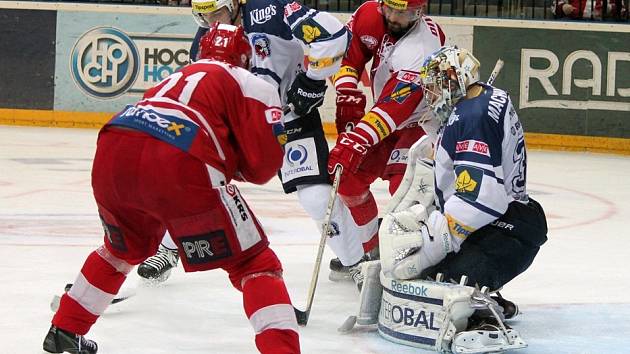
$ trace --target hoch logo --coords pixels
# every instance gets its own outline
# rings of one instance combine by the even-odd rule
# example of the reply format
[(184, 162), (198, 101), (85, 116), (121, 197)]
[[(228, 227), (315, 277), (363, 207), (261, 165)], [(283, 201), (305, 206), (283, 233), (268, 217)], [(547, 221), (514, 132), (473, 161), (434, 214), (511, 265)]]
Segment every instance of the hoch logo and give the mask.
[(109, 99), (117, 97), (126, 92), (134, 83), (138, 75), (139, 59), (138, 51), (133, 41), (124, 33), (116, 28), (108, 27), (97, 27), (83, 34), (74, 45), (71, 52), (71, 73), (76, 84), (85, 92), (91, 96), (102, 99)]

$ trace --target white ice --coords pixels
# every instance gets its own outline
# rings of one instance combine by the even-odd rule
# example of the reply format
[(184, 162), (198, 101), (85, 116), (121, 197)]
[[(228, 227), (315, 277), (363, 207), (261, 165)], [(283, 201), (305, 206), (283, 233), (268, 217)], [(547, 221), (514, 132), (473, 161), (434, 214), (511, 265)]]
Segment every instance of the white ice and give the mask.
[[(530, 268), (503, 288), (503, 295), (519, 304), (523, 314), (512, 324), (530, 345), (519, 353), (630, 353), (630, 238), (628, 232), (630, 217), (630, 158), (606, 154), (529, 151), (528, 176), (529, 193), (545, 207), (549, 224), (549, 239)], [(2, 126), (0, 134), (0, 353), (39, 353), (52, 316), (49, 303), (53, 295), (61, 293), (64, 285), (73, 281), (87, 255), (102, 243), (102, 231), (91, 192), (90, 172), (97, 130), (12, 127)], [(137, 295), (124, 302), (111, 306), (91, 330), (88, 337), (98, 342), (101, 353), (255, 353), (253, 334), (242, 310), (240, 294), (231, 287), (223, 270), (185, 274), (180, 266), (166, 283), (158, 287), (146, 287), (133, 272), (122, 288), (135, 289)], [(303, 309), (319, 237), (315, 225), (304, 213), (293, 195), (284, 195), (275, 179), (265, 187), (242, 185), (242, 192), (267, 230), (272, 244), (284, 265), (286, 282), (295, 306)], [(327, 279), (327, 262), (334, 255), (327, 249), (309, 325), (300, 330), (303, 353), (416, 353), (424, 351), (388, 342), (380, 337), (372, 327), (362, 328), (348, 335), (339, 334), (336, 329), (356, 309), (357, 293), (352, 283), (333, 283)], [(387, 201), (386, 184), (379, 182), (372, 188), (381, 206)]]

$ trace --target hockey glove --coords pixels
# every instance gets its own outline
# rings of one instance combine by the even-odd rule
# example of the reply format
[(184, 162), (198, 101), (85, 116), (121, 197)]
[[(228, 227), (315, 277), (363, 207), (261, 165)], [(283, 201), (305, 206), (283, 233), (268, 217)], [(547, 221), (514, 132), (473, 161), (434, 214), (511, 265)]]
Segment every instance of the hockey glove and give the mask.
[(301, 72), (296, 77), (287, 93), (287, 99), (288, 103), (293, 105), (293, 110), (295, 114), (301, 117), (306, 115), (316, 108), (322, 105), (326, 88), (326, 80), (315, 80), (308, 78), (305, 72)]
[(356, 173), (368, 150), (368, 146), (364, 138), (353, 132), (339, 134), (336, 144), (330, 152), (328, 163), (328, 172), (332, 175), (338, 165), (342, 167), (344, 173)]
[[(459, 251), (461, 241), (451, 236), (449, 229), (447, 220), (441, 212), (433, 210), (419, 232), (414, 233), (416, 238), (415, 243), (410, 243), (404, 248), (394, 249), (394, 254), (399, 254), (401, 259), (394, 259), (392, 271), (392, 275), (398, 279), (413, 279), (418, 277), (423, 270), (436, 264), (446, 257), (447, 253)], [(404, 250), (409, 250), (406, 254)]]
[(353, 130), (356, 123), (363, 117), (366, 104), (366, 98), (361, 90), (354, 88), (338, 88), (336, 92), (336, 119), (335, 121), (338, 134), (349, 130)]

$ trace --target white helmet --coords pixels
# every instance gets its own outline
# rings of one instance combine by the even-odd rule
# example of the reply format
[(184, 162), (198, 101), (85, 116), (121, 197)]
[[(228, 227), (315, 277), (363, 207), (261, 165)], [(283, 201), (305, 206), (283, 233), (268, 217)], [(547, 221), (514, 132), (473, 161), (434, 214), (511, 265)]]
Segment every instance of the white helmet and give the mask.
[(200, 27), (209, 28), (214, 24), (209, 22), (206, 16), (212, 14), (224, 7), (227, 7), (231, 18), (233, 23), (237, 15), (235, 12), (234, 0), (191, 0), (192, 13), (195, 20)]
[(446, 46), (441, 48), (426, 58), (421, 69), (422, 84), (426, 101), (442, 125), (447, 120), (457, 102), (466, 95), (468, 87), (479, 80), (479, 71), (480, 63), (468, 50), (459, 48), (452, 46)]

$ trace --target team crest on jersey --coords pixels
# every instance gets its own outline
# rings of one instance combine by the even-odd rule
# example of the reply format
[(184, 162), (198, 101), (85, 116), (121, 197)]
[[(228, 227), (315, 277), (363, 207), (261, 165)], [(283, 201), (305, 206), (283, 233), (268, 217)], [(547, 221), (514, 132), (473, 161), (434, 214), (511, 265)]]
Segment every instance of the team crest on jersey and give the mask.
[(285, 6), (284, 11), (285, 17), (288, 17), (294, 13), (302, 9), (302, 6), (297, 2), (293, 2)]
[(468, 166), (455, 166), (455, 173), (457, 177), (455, 185), (456, 194), (462, 198), (471, 201), (475, 201), (478, 197), (484, 174), (482, 170)]
[(372, 50), (376, 48), (378, 44), (378, 40), (374, 37), (370, 35), (364, 35), (360, 37), (361, 42), (369, 49)]
[(397, 102), (397, 103), (401, 104), (409, 97), (412, 92), (416, 90), (420, 86), (413, 83), (402, 82), (398, 82), (394, 88), (392, 92), (389, 97), (385, 98), (385, 102), (392, 100)]
[(295, 36), (302, 39), (305, 43), (309, 44), (319, 39), (324, 38), (329, 38), (330, 34), (318, 23), (311, 18), (308, 18), (302, 22), (301, 25), (296, 28), (297, 32)]
[(257, 56), (264, 60), (266, 58), (271, 55), (270, 46), (270, 42), (266, 35), (259, 34), (252, 37), (252, 43), (254, 47), (255, 53)]

